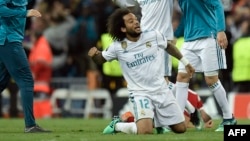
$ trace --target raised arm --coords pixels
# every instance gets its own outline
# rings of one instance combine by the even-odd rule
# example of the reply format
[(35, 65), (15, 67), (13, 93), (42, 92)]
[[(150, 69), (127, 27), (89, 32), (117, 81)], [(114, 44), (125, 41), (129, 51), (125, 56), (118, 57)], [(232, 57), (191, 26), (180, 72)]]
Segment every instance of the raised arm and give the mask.
[(102, 64), (106, 62), (105, 58), (102, 56), (102, 52), (97, 49), (96, 47), (92, 47), (89, 51), (88, 54), (93, 60), (96, 64)]

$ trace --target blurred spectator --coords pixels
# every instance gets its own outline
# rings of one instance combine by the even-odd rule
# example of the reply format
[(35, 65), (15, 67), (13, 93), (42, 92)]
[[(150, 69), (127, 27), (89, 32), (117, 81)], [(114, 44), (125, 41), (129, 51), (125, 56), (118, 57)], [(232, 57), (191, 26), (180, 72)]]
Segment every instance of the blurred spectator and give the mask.
[(250, 1), (242, 0), (237, 0), (234, 4), (231, 11), (229, 12), (228, 10), (226, 13), (226, 21), (227, 27), (230, 32), (235, 34), (232, 34), (232, 38), (231, 42), (233, 42), (242, 36), (242, 34), (244, 34), (241, 28), (242, 28), (242, 24), (244, 20), (248, 19), (250, 16)]
[(114, 5), (112, 1), (113, 0), (92, 0), (95, 7), (94, 10), (95, 8), (95, 13), (97, 17), (98, 28), (99, 30), (100, 35), (107, 32), (106, 27), (106, 23), (109, 16), (114, 10), (114, 9), (118, 7)]
[(241, 92), (250, 92), (250, 53), (249, 55), (250, 47), (250, 19), (247, 19), (249, 20), (243, 22), (242, 25), (245, 25), (241, 27), (244, 28), (243, 35), (242, 37), (241, 37), (234, 43), (233, 48), (233, 63), (234, 61), (233, 70), (233, 80), (236, 85), (236, 91)]
[(92, 10), (92, 6), (91, 2), (84, 2), (83, 4), (82, 2), (81, 12), (81, 16), (80, 14), (77, 18), (76, 16), (76, 22), (71, 31), (70, 30), (70, 35), (68, 40), (70, 56), (79, 64), (80, 74), (86, 76), (86, 70), (91, 69), (95, 69), (95, 67), (94, 63), (92, 63), (87, 55), (87, 52), (89, 48), (97, 44), (97, 43), (99, 36), (98, 31), (96, 18)]
[(44, 37), (42, 32), (33, 31), (31, 35), (31, 40), (33, 44), (30, 51), (29, 56), (29, 62), (32, 74), (34, 81), (34, 116), (37, 118), (46, 118), (51, 117), (52, 113), (51, 105), (50, 100), (51, 93), (51, 89), (50, 85), (52, 76), (52, 66), (53, 56), (50, 45), (49, 44), (46, 38)]
[(32, 73), (34, 80), (34, 96), (35, 98), (44, 99), (49, 98), (51, 93), (50, 83), (52, 75), (52, 64), (53, 56), (50, 45), (49, 44), (45, 37), (44, 37), (42, 33), (38, 32), (33, 32), (32, 37), (33, 46), (32, 47), (29, 56), (29, 61)]
[(80, 14), (76, 19), (76, 23), (73, 28), (71, 32), (68, 40), (69, 48), (69, 55), (75, 63), (77, 67), (77, 73), (81, 76), (87, 76), (88, 80), (88, 87), (89, 89), (93, 89), (97, 87), (98, 69), (96, 65), (90, 58), (87, 54), (88, 50), (93, 46), (96, 46), (97, 43), (99, 38), (99, 32), (96, 17), (93, 12), (93, 4), (91, 1), (87, 0), (81, 4), (81, 9)]
[(69, 31), (71, 30), (75, 23), (75, 19), (70, 15), (68, 10), (64, 4), (63, 1), (59, 0), (54, 0), (49, 4), (48, 4), (46, 16), (49, 23), (49, 27), (44, 31), (44, 35), (45, 37), (48, 41), (51, 47), (53, 55), (53, 61), (52, 65), (53, 69), (53, 76), (67, 76), (68, 72), (64, 72), (63, 69), (68, 69), (72, 62), (68, 57), (68, 46), (67, 42)]

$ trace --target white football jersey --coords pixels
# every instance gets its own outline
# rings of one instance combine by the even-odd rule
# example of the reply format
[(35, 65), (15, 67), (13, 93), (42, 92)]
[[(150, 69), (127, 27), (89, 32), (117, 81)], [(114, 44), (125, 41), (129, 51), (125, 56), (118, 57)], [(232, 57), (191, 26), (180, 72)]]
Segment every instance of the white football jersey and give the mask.
[(139, 4), (141, 8), (142, 17), (141, 20), (141, 26), (142, 30), (148, 30), (154, 28), (152, 29), (158, 30), (163, 33), (164, 36), (169, 40), (173, 40), (174, 38), (172, 24), (173, 5), (174, 4), (173, 0), (136, 0)]
[(162, 59), (162, 47), (164, 50), (167, 46), (167, 40), (159, 31), (151, 30), (153, 31), (142, 32), (140, 38), (137, 42), (133, 42), (126, 39), (120, 42), (116, 41), (111, 44), (106, 50), (102, 51), (102, 55), (107, 61), (111, 61), (117, 59), (119, 62), (123, 71), (123, 75), (127, 82), (127, 86), (129, 91), (135, 91), (154, 92), (163, 88), (167, 88), (167, 84), (164, 78), (160, 72), (162, 71), (162, 66), (164, 66)]

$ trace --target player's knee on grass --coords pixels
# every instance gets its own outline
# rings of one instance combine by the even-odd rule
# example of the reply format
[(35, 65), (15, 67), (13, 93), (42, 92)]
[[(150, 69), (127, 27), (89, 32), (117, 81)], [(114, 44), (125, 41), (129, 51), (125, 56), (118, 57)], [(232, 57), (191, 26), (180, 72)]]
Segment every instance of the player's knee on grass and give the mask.
[(186, 132), (186, 127), (185, 122), (183, 122), (173, 125), (171, 125), (169, 126), (174, 133), (182, 133)]
[(141, 119), (137, 121), (136, 120), (137, 130), (137, 134), (153, 134), (153, 125), (152, 127), (153, 123), (153, 120), (149, 118), (144, 118), (146, 119)]

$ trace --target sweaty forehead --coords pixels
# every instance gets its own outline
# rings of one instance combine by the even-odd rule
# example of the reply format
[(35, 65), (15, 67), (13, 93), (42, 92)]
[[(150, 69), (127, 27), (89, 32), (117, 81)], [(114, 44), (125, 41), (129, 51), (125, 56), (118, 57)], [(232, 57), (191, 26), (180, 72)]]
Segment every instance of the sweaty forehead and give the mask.
[(127, 20), (134, 19), (137, 17), (132, 13), (130, 13), (128, 14), (123, 17), (125, 21)]

